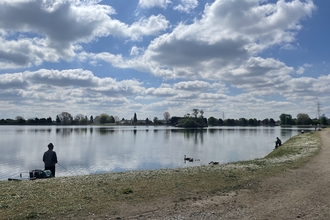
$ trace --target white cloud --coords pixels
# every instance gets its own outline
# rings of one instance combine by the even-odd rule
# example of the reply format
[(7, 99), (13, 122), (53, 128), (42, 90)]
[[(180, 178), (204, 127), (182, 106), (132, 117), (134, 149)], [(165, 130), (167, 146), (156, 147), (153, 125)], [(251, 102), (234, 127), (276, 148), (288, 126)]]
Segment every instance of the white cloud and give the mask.
[(0, 2), (0, 33), (3, 33), (0, 37), (1, 44), (0, 49), (0, 69), (20, 68), (41, 65), (44, 61), (57, 62), (61, 59), (69, 61), (74, 58), (77, 52), (83, 49), (79, 44), (92, 42), (99, 38), (109, 36), (115, 36), (129, 39), (134, 41), (139, 40), (144, 36), (157, 34), (167, 28), (168, 22), (162, 15), (152, 16), (148, 18), (142, 18), (130, 25), (124, 23), (118, 20), (114, 20), (110, 16), (116, 13), (112, 6), (96, 4), (100, 1), (78, 1), (72, 0), (60, 1), (26, 0), (24, 1), (5, 1)]
[(173, 7), (174, 10), (177, 10), (183, 12), (188, 13), (192, 10), (198, 6), (198, 0), (181, 0), (181, 4), (178, 5)]
[(139, 0), (139, 3), (140, 7), (144, 8), (148, 8), (157, 7), (166, 8), (168, 4), (171, 4), (171, 1), (169, 0)]
[(177, 93), (171, 88), (149, 88), (147, 89), (146, 90), (146, 95), (151, 95), (159, 97), (164, 97), (173, 96)]
[(330, 93), (330, 74), (325, 76), (321, 75), (320, 77), (316, 78), (307, 77), (293, 78), (288, 81), (288, 85), (289, 85), (286, 91), (282, 93), (281, 94), (289, 100), (297, 101), (304, 102), (302, 101), (307, 101), (311, 99), (315, 101), (317, 97), (318, 98), (322, 98), (326, 101), (330, 101), (328, 95), (326, 95)]
[[(292, 102), (284, 102), (285, 106), (279, 106), (279, 102), (267, 101), (255, 97), (259, 95), (257, 87), (254, 92), (237, 95), (228, 93), (221, 83), (210, 84), (204, 81), (189, 81), (170, 84), (162, 84), (158, 87), (147, 88), (137, 80), (124, 80), (118, 81), (110, 77), (100, 78), (95, 76), (92, 72), (80, 69), (65, 70), (61, 71), (41, 69), (33, 72), (29, 71), (11, 74), (0, 74), (0, 104), (10, 111), (22, 105), (25, 109), (15, 110), (16, 115), (25, 115), (44, 117), (55, 116), (66, 109), (73, 115), (81, 113), (95, 116), (103, 112), (110, 112), (121, 117), (126, 117), (139, 109), (140, 117), (155, 116), (153, 112), (163, 112), (167, 110), (173, 115), (181, 116), (191, 112), (193, 108), (203, 109), (207, 116), (221, 117), (220, 113), (226, 112), (227, 116), (232, 118), (239, 117), (267, 117), (267, 112), (280, 115), (285, 108), (294, 111)], [(289, 100), (296, 100), (309, 106), (313, 100), (312, 97), (328, 94), (330, 90), (330, 74), (316, 79), (308, 77), (298, 78), (289, 78), (278, 92)], [(145, 104), (139, 103), (139, 101), (147, 100), (147, 96), (151, 101)], [(47, 108), (47, 115), (45, 115), (43, 108)]]
[(211, 86), (209, 83), (201, 81), (193, 81), (183, 82), (185, 81), (174, 84), (174, 88), (181, 90), (191, 91), (195, 91), (206, 90), (212, 87)]
[[(79, 109), (79, 103), (86, 103), (88, 106), (94, 103), (90, 108), (96, 113), (98, 108), (102, 109), (105, 106), (124, 106), (129, 102), (127, 97), (143, 94), (145, 89), (141, 87), (141, 83), (135, 80), (126, 80), (118, 81), (112, 78), (100, 78), (95, 76), (92, 72), (80, 69), (64, 70), (63, 71), (42, 69), (34, 72), (27, 71), (13, 74), (4, 74), (0, 75), (0, 83), (1, 87), (0, 96), (0, 100), (6, 100), (6, 102), (15, 103), (19, 105), (19, 103), (25, 103), (26, 108), (28, 109), (37, 103), (41, 108), (50, 105), (54, 105), (54, 110), (49, 111), (55, 111), (66, 106), (70, 106), (78, 111)], [(75, 102), (77, 106), (73, 107)]]
[(296, 72), (298, 73), (296, 74), (303, 74), (305, 72), (305, 68), (303, 67), (299, 67)]
[(155, 16), (153, 15), (148, 18), (142, 18), (137, 22), (133, 24), (128, 28), (123, 29), (123, 34), (128, 34), (132, 40), (138, 40), (141, 36), (150, 35), (154, 35), (159, 34), (160, 31), (164, 31), (168, 26), (168, 22), (165, 17), (161, 15), (160, 15)]
[(140, 55), (143, 51), (143, 48), (140, 48), (135, 46), (131, 48), (130, 55), (132, 56), (136, 56)]
[(284, 85), (285, 85), (289, 75), (294, 73), (294, 69), (286, 66), (285, 63), (269, 58), (265, 59), (258, 57), (253, 57), (245, 62), (240, 66), (233, 70), (223, 74), (225, 81), (231, 82), (234, 86), (251, 91), (256, 91), (257, 93), (261, 90), (266, 91), (270, 93), (275, 93)]
[(311, 64), (306, 63), (302, 66), (306, 68), (313, 67), (313, 65)]
[(57, 62), (59, 58), (58, 54), (57, 54), (55, 49), (51, 48), (47, 48), (44, 40), (36, 38), (30, 39), (22, 37), (16, 40), (7, 40), (0, 37), (0, 69), (8, 69), (20, 67), (30, 67), (35, 65), (39, 65), (45, 61), (53, 62)]
[[(302, 18), (311, 14), (315, 7), (312, 2), (308, 2), (304, 3), (299, 1), (288, 2), (280, 1), (276, 4), (267, 4), (259, 5), (259, 1), (222, 1), (218, 0), (211, 4), (206, 6), (203, 16), (201, 20), (197, 20), (192, 24), (188, 25), (180, 24), (174, 29), (172, 33), (163, 35), (151, 42), (145, 54), (143, 59), (152, 61), (153, 65), (165, 69), (172, 68), (175, 76), (180, 77), (191, 77), (193, 74), (196, 78), (203, 77), (209, 77), (216, 78), (221, 77), (221, 73), (215, 73), (215, 69), (235, 69), (251, 57), (272, 46), (292, 43), (295, 39), (295, 32), (301, 28), (299, 22)], [(161, 72), (157, 68), (152, 72), (157, 75)]]

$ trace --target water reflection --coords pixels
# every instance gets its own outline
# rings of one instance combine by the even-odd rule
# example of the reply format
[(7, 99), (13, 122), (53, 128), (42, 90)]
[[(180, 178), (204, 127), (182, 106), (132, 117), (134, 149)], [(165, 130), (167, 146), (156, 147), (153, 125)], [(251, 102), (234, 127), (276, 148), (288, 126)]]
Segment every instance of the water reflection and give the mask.
[(73, 130), (73, 128), (56, 128), (56, 134), (59, 135), (64, 136), (68, 136), (72, 134)]
[(98, 128), (97, 131), (98, 133), (99, 131), (100, 135), (106, 135), (114, 133), (115, 131), (111, 129), (103, 128)]
[(291, 136), (292, 136), (293, 130), (288, 128), (284, 129), (281, 129), (281, 136), (285, 134), (287, 134)]
[[(47, 150), (47, 146), (50, 141), (55, 145), (54, 149), (57, 153), (59, 162), (64, 168), (57, 166), (57, 176), (69, 176), (73, 174), (81, 175), (82, 174), (112, 172), (148, 169), (171, 168), (191, 166), (207, 165), (210, 161), (217, 161), (224, 163), (240, 160), (246, 160), (264, 156), (273, 150), (275, 138), (280, 137), (284, 141), (299, 133), (301, 129), (293, 127), (289, 128), (271, 127), (215, 127), (200, 129), (186, 129), (161, 126), (111, 126), (107, 127), (97, 126), (17, 126), (0, 126), (0, 179), (6, 179), (14, 174), (35, 169), (43, 168), (42, 153)], [(183, 154), (201, 160), (190, 163), (184, 163)], [(304, 128), (305, 132), (310, 129)]]

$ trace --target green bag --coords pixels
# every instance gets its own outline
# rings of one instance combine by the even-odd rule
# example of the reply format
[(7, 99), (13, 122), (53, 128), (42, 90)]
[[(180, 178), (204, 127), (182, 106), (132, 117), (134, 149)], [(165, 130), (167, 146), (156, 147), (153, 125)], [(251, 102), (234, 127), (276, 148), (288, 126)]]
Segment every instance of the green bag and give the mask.
[(40, 178), (49, 178), (53, 177), (52, 172), (49, 170), (45, 170), (41, 172), (43, 173), (40, 174)]
[(30, 179), (49, 178), (53, 177), (52, 172), (49, 170), (31, 170), (30, 173)]

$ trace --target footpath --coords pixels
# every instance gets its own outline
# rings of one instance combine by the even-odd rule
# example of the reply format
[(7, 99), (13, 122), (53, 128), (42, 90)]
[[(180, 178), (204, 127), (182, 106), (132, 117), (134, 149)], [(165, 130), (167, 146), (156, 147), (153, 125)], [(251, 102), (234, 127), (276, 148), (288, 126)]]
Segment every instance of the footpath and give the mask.
[[(238, 206), (243, 206), (241, 217), (231, 218), (232, 219), (315, 219), (319, 220), (324, 219), (330, 219), (330, 205), (329, 201), (330, 195), (330, 129), (326, 129), (320, 132), (322, 144), (320, 153), (314, 157), (306, 164), (302, 167), (297, 169), (287, 171), (277, 176), (267, 179), (261, 183), (256, 192), (249, 195), (249, 200), (242, 200)], [(234, 213), (231, 212), (231, 216), (234, 217)], [(239, 196), (236, 201), (240, 201)]]

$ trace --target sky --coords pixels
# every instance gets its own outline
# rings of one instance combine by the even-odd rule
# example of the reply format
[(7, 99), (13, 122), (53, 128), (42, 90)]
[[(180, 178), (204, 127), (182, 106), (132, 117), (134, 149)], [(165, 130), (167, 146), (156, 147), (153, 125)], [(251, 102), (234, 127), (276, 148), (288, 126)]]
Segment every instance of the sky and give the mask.
[[(136, 112), (138, 119), (155, 118), (162, 119), (164, 112), (169, 112), (171, 116), (182, 116), (193, 113), (193, 109), (204, 110), (204, 117), (259, 119), (271, 118), (278, 120), (282, 113), (291, 114), (294, 119), (300, 113), (304, 113), (315, 119), (319, 113), (330, 116), (330, 38), (329, 13), (330, 1), (318, 0), (140, 0), (0, 0), (0, 119), (13, 118), (20, 116), (26, 119), (55, 117), (62, 112), (67, 112), (74, 116), (81, 114), (94, 117), (103, 113), (131, 120)], [(318, 113), (318, 102), (321, 108)]]

